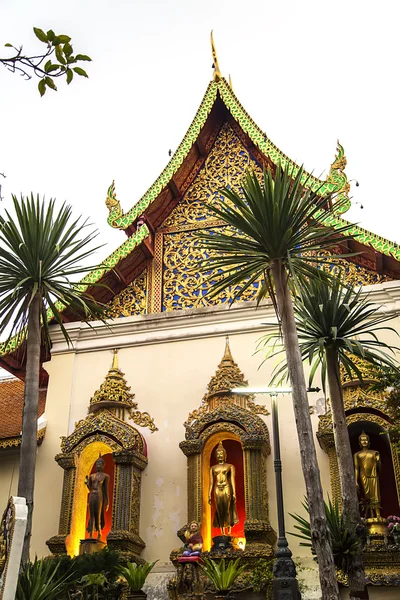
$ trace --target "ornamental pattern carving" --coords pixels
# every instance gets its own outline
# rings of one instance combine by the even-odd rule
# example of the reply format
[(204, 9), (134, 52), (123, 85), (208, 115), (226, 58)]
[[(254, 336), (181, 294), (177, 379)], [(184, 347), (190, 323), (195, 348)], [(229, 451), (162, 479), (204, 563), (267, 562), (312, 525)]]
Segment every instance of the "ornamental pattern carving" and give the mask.
[(261, 169), (242, 144), (232, 128), (228, 123), (224, 123), (211, 151), (208, 156), (202, 169), (180, 203), (163, 223), (163, 228), (175, 228), (191, 224), (199, 226), (208, 220), (215, 220), (215, 214), (207, 208), (206, 204), (217, 205), (227, 200), (222, 196), (219, 190), (228, 185), (235, 188), (239, 188), (244, 175), (248, 168), (257, 171), (261, 174)]
[[(139, 432), (113, 415), (110, 411), (105, 409), (95, 414), (90, 414), (84, 419), (76, 423), (75, 430), (67, 437), (61, 436), (61, 447), (62, 453), (69, 453), (75, 450), (75, 447), (85, 438), (92, 436), (97, 436), (102, 433), (118, 442), (124, 448), (134, 448), (142, 454), (144, 454), (145, 448), (143, 439)], [(93, 437), (89, 441), (93, 441)]]
[[(199, 273), (195, 266), (209, 256), (199, 240), (195, 239), (195, 231), (181, 231), (164, 235), (163, 278), (163, 297), (162, 310), (167, 311), (209, 306), (232, 302), (237, 298), (241, 286), (229, 287), (211, 299), (207, 294), (210, 288), (218, 279), (218, 273), (214, 270), (207, 273)], [(260, 282), (256, 282), (240, 295), (240, 301), (254, 300), (256, 298)]]
[(145, 269), (136, 279), (114, 298), (109, 305), (108, 316), (115, 318), (146, 314), (147, 310), (146, 309), (147, 305), (146, 301), (147, 291), (147, 269)]
[[(355, 286), (360, 285), (372, 285), (392, 280), (391, 278), (366, 268), (358, 264), (344, 260), (346, 259), (341, 260), (337, 258), (330, 258), (332, 265), (325, 265), (323, 268), (329, 270), (332, 275), (339, 276), (341, 273), (345, 275), (345, 279), (347, 283)], [(326, 256), (331, 256), (331, 253), (325, 251), (323, 252), (318, 252), (317, 256), (321, 257)], [(357, 260), (361, 260), (361, 256), (360, 258)]]
[[(246, 169), (250, 168), (261, 176), (262, 169), (247, 150), (231, 126), (226, 122), (222, 127), (206, 160), (204, 165), (182, 199), (157, 231), (158, 241), (153, 262), (148, 273), (144, 272), (110, 302), (109, 314), (113, 317), (130, 316), (151, 312), (168, 311), (217, 305), (234, 301), (239, 290), (239, 286), (225, 290), (212, 299), (207, 296), (207, 292), (220, 275), (215, 271), (200, 274), (195, 266), (208, 257), (200, 240), (195, 239), (195, 230), (207, 228), (211, 232), (226, 229), (207, 206), (226, 202), (219, 190), (226, 185), (238, 189)], [(390, 279), (364, 267), (345, 260), (336, 259), (330, 270), (344, 269), (348, 283), (366, 285), (378, 283)], [(240, 297), (240, 301), (248, 301), (256, 298), (260, 282), (255, 282)], [(340, 161), (333, 166), (333, 174), (339, 173), (342, 163)]]
[(206, 438), (211, 434), (211, 428), (216, 430), (220, 424), (226, 429), (228, 424), (239, 424), (234, 426), (237, 431), (240, 438), (248, 434), (255, 436), (261, 436), (266, 442), (269, 448), (269, 434), (267, 426), (261, 418), (245, 409), (230, 402), (221, 404), (212, 411), (208, 412), (200, 419), (190, 423), (185, 426), (186, 430), (185, 436), (186, 440), (192, 440), (204, 437), (202, 436), (206, 429)]

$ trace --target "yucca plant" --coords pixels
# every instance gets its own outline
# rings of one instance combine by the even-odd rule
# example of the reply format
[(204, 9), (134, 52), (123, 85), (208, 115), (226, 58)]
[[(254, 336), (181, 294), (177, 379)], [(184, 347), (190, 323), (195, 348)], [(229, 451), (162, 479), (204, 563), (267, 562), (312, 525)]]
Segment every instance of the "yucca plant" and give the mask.
[(216, 591), (225, 596), (231, 589), (234, 583), (244, 570), (246, 565), (240, 565), (240, 558), (236, 559), (235, 561), (231, 560), (226, 563), (224, 558), (218, 563), (212, 559), (203, 557), (204, 565), (200, 564), (201, 568), (214, 587)]
[(22, 557), (23, 564), (28, 561), (32, 522), (37, 440), (37, 426), (41, 344), (42, 330), (45, 342), (50, 345), (47, 310), (51, 310), (65, 337), (69, 340), (61, 312), (61, 306), (65, 306), (82, 317), (102, 318), (104, 311), (75, 279), (89, 268), (82, 266), (97, 248), (93, 247), (92, 243), (97, 234), (96, 230), (87, 232), (88, 222), (72, 218), (71, 207), (63, 203), (58, 209), (53, 199), (47, 203), (32, 194), (30, 197), (18, 199), (12, 196), (15, 216), (6, 211), (0, 217), (0, 334), (4, 333), (22, 335), (26, 326), (26, 369), (18, 489), (18, 496), (25, 497), (28, 509), (28, 519)]
[(208, 256), (200, 265), (203, 272), (215, 269), (220, 275), (209, 291), (211, 297), (230, 287), (240, 287), (235, 299), (240, 297), (249, 286), (260, 280), (258, 301), (268, 294), (273, 302), (283, 336), (292, 389), (293, 404), (298, 435), (301, 462), (310, 508), (310, 516), (318, 559), (320, 580), (323, 600), (337, 598), (339, 593), (333, 559), (325, 517), (323, 495), (311, 421), (305, 380), (298, 341), (289, 284), (294, 275), (316, 276), (315, 262), (319, 266), (331, 262), (333, 257), (318, 256), (321, 250), (331, 250), (344, 240), (343, 234), (352, 226), (348, 224), (336, 229), (321, 224), (319, 220), (328, 218), (332, 205), (330, 197), (323, 198), (313, 186), (302, 168), (281, 167), (277, 165), (274, 175), (271, 170), (264, 171), (261, 184), (256, 173), (247, 172), (238, 192), (227, 187), (220, 192), (228, 201), (208, 208), (230, 228), (224, 231), (205, 232), (197, 235)]
[[(393, 313), (381, 313), (381, 308), (362, 295), (362, 288), (346, 284), (344, 276), (340, 275), (337, 279), (328, 280), (322, 276), (317, 276), (297, 286), (298, 295), (296, 299), (294, 309), (302, 360), (311, 364), (309, 383), (311, 387), (318, 368), (321, 367), (322, 381), (324, 389), (328, 378), (330, 402), (342, 495), (343, 520), (349, 533), (354, 533), (360, 522), (360, 515), (353, 459), (346, 419), (340, 375), (340, 365), (350, 378), (362, 380), (362, 375), (356, 359), (360, 359), (376, 368), (386, 366), (398, 371), (393, 354), (394, 348), (377, 338), (382, 331), (397, 332), (385, 324), (394, 317)], [(352, 552), (352, 567), (349, 571), (349, 581), (352, 598), (364, 598), (366, 586), (361, 546), (358, 553)], [(287, 366), (285, 360), (274, 376), (276, 380), (281, 376), (287, 377)], [(265, 341), (268, 345), (271, 336)]]
[(58, 600), (64, 597), (67, 585), (71, 582), (73, 578), (72, 574), (59, 574), (59, 563), (51, 559), (44, 559), (38, 560), (36, 556), (34, 562), (26, 564), (20, 573), (19, 576), (15, 600)]
[[(333, 503), (329, 498), (327, 504), (325, 501), (325, 511), (330, 533), (333, 553), (336, 566), (348, 574), (351, 568), (353, 558), (359, 551), (360, 544), (362, 539), (360, 534), (356, 532), (350, 532), (346, 527), (343, 517), (337, 505)], [(293, 527), (300, 533), (291, 533), (289, 534), (301, 539), (300, 546), (307, 547), (315, 554), (312, 542), (311, 530), (309, 518), (305, 518), (297, 514), (289, 514), (298, 523)], [(302, 505), (306, 512), (309, 514), (309, 506), (306, 498)]]
[(126, 581), (131, 591), (136, 592), (141, 591), (144, 584), (149, 574), (155, 565), (158, 561), (157, 560), (151, 563), (147, 563), (140, 565), (136, 563), (128, 562), (126, 567), (120, 567), (119, 572)]

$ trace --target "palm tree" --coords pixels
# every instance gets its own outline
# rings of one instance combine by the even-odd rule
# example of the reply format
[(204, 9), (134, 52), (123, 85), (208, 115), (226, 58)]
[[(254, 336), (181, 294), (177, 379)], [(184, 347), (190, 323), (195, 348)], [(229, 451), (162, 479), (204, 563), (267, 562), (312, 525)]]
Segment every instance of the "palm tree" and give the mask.
[[(378, 339), (378, 335), (383, 329), (395, 332), (393, 328), (381, 325), (393, 318), (393, 313), (379, 314), (379, 308), (362, 295), (362, 288), (346, 285), (342, 275), (336, 279), (330, 280), (318, 277), (308, 280), (304, 286), (298, 286), (299, 295), (295, 303), (295, 315), (302, 359), (311, 363), (310, 386), (319, 366), (321, 368), (324, 389), (326, 377), (328, 380), (334, 435), (342, 493), (343, 521), (350, 534), (354, 534), (360, 522), (360, 516), (353, 460), (345, 413), (340, 375), (340, 365), (350, 378), (362, 380), (362, 374), (354, 359), (358, 358), (375, 367), (391, 367), (397, 371), (394, 361), (387, 351), (393, 352), (393, 348)], [(366, 587), (361, 542), (357, 551), (351, 558), (349, 576), (350, 598), (368, 598)], [(275, 380), (285, 372), (286, 365), (276, 370)]]
[(264, 171), (261, 185), (255, 173), (247, 173), (242, 184), (242, 195), (228, 187), (221, 191), (228, 202), (217, 207), (209, 206), (212, 211), (230, 227), (224, 232), (207, 232), (198, 235), (209, 254), (209, 258), (203, 261), (202, 270), (218, 269), (219, 279), (211, 286), (211, 295), (216, 295), (229, 286), (241, 286), (237, 297), (257, 280), (261, 280), (258, 301), (268, 294), (274, 304), (283, 336), (291, 384), (293, 389), (293, 403), (297, 427), (301, 460), (310, 510), (310, 516), (313, 539), (318, 560), (322, 596), (324, 600), (338, 599), (339, 595), (332, 553), (325, 515), (323, 496), (311, 422), (301, 355), (298, 341), (289, 281), (293, 273), (312, 276), (316, 269), (313, 263), (329, 262), (326, 258), (316, 258), (316, 252), (333, 247), (343, 241), (342, 234), (349, 229), (347, 225), (336, 230), (318, 224), (317, 217), (330, 211), (331, 202), (307, 188), (302, 167), (296, 174), (288, 168), (277, 166), (274, 178), (271, 172)]
[(24, 403), (19, 473), (18, 495), (26, 498), (28, 509), (28, 523), (25, 537), (22, 561), (26, 563), (29, 558), (29, 548), (31, 536), (37, 442), (37, 429), (40, 359), (42, 332), (46, 345), (50, 344), (48, 325), (49, 317), (54, 317), (68, 341), (68, 334), (64, 326), (61, 311), (66, 305), (83, 318), (103, 315), (103, 309), (83, 290), (84, 286), (71, 282), (70, 278), (76, 279), (85, 269), (80, 265), (81, 261), (86, 261), (96, 249), (91, 244), (98, 233), (94, 231), (81, 235), (88, 225), (88, 221), (71, 220), (71, 207), (64, 204), (56, 211), (54, 199), (46, 203), (32, 196), (19, 200), (13, 195), (15, 217), (5, 210), (5, 216), (0, 216), (0, 335), (7, 331), (9, 338), (14, 334), (26, 337), (26, 371), (24, 393)]

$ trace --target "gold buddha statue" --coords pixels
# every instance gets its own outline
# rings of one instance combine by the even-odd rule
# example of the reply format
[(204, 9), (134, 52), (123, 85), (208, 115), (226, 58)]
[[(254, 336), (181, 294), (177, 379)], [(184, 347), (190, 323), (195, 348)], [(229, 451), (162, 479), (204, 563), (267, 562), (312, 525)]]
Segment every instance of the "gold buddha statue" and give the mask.
[(210, 468), (210, 481), (208, 501), (210, 505), (214, 502), (215, 511), (214, 516), (213, 527), (219, 527), (222, 535), (230, 535), (232, 527), (239, 522), (236, 507), (235, 466), (226, 462), (227, 454), (222, 442), (219, 443), (215, 451), (215, 455), (217, 459), (218, 463)]
[(360, 451), (354, 454), (355, 477), (357, 489), (363, 497), (367, 507), (365, 515), (367, 517), (369, 511), (372, 518), (380, 518), (380, 488), (379, 483), (380, 455), (377, 451), (370, 449), (370, 437), (363, 431), (359, 437)]

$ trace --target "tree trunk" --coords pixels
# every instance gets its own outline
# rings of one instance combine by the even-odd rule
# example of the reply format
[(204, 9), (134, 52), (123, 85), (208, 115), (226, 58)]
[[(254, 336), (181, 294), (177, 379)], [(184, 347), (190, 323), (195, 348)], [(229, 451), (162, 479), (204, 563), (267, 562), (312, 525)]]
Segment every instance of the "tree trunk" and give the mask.
[(24, 403), (22, 425), (22, 437), (20, 453), (18, 496), (25, 497), (28, 510), (28, 517), (22, 556), (22, 564), (26, 564), (29, 559), (29, 552), (32, 527), (32, 523), (37, 443), (37, 430), (40, 362), (40, 315), (41, 297), (37, 293), (29, 306), (28, 323), (27, 352), (26, 373), (24, 391)]
[(281, 324), (290, 380), (293, 389), (292, 396), (299, 443), (301, 462), (309, 506), (312, 543), (315, 550), (318, 562), (320, 583), (322, 594), (322, 600), (339, 600), (339, 594), (338, 585), (326, 517), (323, 495), (311, 421), (303, 367), (299, 345), (292, 301), (289, 290), (286, 271), (277, 260), (271, 265), (272, 275), (275, 283), (279, 316)]
[[(327, 374), (328, 378), (334, 437), (337, 457), (342, 496), (343, 519), (350, 533), (355, 533), (357, 526), (360, 522), (359, 504), (356, 486), (354, 465), (346, 419), (340, 377), (339, 362), (337, 352), (334, 347), (326, 347)], [(364, 599), (369, 597), (366, 585), (361, 542), (359, 552), (351, 558), (349, 573), (349, 590), (350, 598)]]

